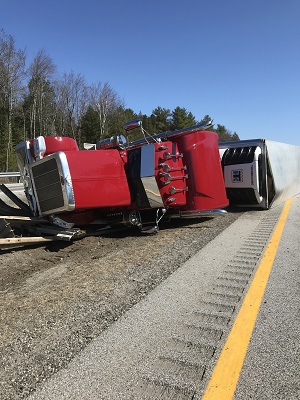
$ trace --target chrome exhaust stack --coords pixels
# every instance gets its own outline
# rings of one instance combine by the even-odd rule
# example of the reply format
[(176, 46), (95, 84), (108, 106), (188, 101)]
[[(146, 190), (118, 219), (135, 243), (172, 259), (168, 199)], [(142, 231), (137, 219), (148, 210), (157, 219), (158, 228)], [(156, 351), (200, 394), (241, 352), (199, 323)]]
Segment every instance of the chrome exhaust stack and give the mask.
[(195, 132), (201, 130), (207, 130), (213, 126), (213, 122), (212, 120), (186, 128), (174, 131), (168, 132), (163, 132), (158, 134), (152, 135), (145, 131), (140, 120), (133, 120), (124, 124), (123, 128), (126, 133), (134, 129), (140, 128), (142, 133), (144, 137), (142, 138), (128, 143), (125, 136), (121, 134), (110, 137), (99, 141), (95, 144), (87, 143), (84, 144), (84, 148), (87, 150), (105, 150), (109, 149), (118, 148), (124, 150), (142, 146), (146, 144), (151, 144), (155, 143), (169, 140), (171, 137), (175, 137), (183, 134), (187, 134)]
[(142, 124), (140, 120), (134, 120), (130, 121), (123, 125), (123, 129), (127, 132), (136, 128), (140, 128), (144, 136), (144, 138), (139, 139), (135, 141), (130, 142), (126, 145), (126, 149), (137, 147), (147, 144), (155, 143), (169, 140), (170, 138), (178, 136), (185, 134), (189, 134), (201, 130), (207, 130), (213, 126), (213, 122), (212, 120), (186, 128), (174, 131), (168, 132), (163, 132), (155, 135), (151, 135), (143, 129)]

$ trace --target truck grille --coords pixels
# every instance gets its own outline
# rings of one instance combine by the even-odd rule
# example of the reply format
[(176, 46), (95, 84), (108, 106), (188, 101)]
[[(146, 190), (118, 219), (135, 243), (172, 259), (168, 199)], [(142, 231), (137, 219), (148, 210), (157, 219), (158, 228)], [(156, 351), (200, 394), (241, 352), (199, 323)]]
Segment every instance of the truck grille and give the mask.
[(62, 209), (64, 206), (63, 179), (59, 173), (59, 171), (56, 158), (47, 159), (49, 160), (44, 159), (43, 162), (32, 164), (32, 175), (34, 183), (37, 200), (41, 214), (49, 214), (49, 212), (53, 212), (58, 209)]

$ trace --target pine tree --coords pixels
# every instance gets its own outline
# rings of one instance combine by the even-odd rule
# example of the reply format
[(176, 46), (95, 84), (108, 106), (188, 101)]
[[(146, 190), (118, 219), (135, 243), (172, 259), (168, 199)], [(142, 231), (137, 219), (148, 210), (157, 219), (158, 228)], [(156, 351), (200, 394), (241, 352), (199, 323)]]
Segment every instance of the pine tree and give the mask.
[(196, 120), (192, 113), (187, 111), (185, 108), (181, 108), (178, 106), (173, 110), (172, 115), (172, 122), (171, 126), (172, 130), (177, 130), (185, 128), (192, 126), (196, 124)]

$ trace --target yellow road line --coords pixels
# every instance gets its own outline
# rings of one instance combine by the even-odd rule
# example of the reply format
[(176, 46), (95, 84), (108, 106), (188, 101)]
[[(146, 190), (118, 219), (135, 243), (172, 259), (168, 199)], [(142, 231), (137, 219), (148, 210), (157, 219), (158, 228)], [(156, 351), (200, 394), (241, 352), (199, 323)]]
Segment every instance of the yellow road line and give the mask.
[(145, 189), (145, 191), (150, 193), (158, 197), (162, 197), (161, 196), (160, 194), (153, 191), (149, 189)]
[(212, 374), (203, 396), (201, 400), (227, 400), (232, 399), (235, 391), (246, 354), (248, 346), (268, 280), (286, 221), (292, 201), (292, 198), (286, 202), (278, 222), (264, 254), (238, 314)]

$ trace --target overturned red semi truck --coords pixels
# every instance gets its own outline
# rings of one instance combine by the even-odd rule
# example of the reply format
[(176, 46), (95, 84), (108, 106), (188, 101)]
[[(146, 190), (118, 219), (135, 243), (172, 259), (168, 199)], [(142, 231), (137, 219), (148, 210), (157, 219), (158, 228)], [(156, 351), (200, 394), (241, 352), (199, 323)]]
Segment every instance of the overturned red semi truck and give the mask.
[(208, 131), (209, 123), (194, 126), (176, 131), (150, 135), (143, 129), (140, 120), (127, 122), (123, 127), (126, 132), (139, 127), (144, 135), (142, 139), (128, 143), (122, 134), (98, 142), (93, 149), (79, 150), (76, 140), (68, 137), (46, 136), (19, 143), (16, 147), (17, 160), (27, 200), (34, 216), (47, 218), (57, 225), (68, 228), (98, 222), (108, 224), (123, 224), (137, 227), (143, 232), (158, 231), (158, 224), (161, 218), (217, 216), (226, 214), (223, 208), (228, 206), (218, 148), (218, 137), (216, 133)]

